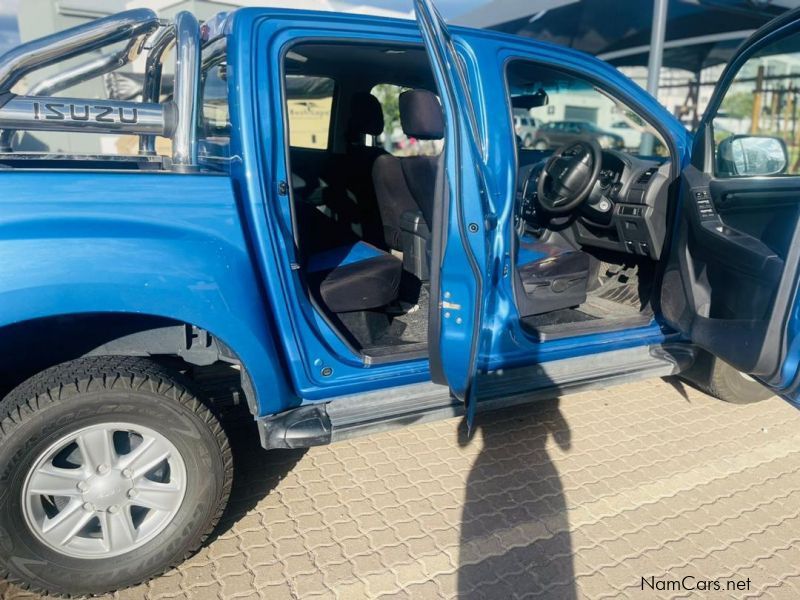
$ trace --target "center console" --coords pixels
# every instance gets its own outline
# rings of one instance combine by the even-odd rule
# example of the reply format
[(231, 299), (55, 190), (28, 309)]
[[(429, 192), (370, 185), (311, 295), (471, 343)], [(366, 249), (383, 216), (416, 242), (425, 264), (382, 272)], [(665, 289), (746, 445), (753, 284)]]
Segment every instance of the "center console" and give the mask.
[(576, 222), (576, 237), (578, 242), (591, 246), (601, 247), (656, 260), (660, 258), (666, 235), (666, 214), (668, 203), (669, 177), (669, 165), (659, 166), (651, 163), (626, 169), (625, 180), (622, 184), (612, 188), (613, 196), (606, 201), (611, 205), (611, 218), (605, 217), (604, 223), (594, 223), (595, 219), (581, 219)]

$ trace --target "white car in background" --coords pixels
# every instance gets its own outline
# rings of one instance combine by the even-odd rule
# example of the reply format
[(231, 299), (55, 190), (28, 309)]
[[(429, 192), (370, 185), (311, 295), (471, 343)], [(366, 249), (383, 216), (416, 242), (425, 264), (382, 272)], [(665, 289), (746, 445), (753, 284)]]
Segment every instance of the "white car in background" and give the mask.
[(536, 120), (524, 109), (515, 109), (513, 113), (513, 118), (514, 130), (520, 141), (522, 146), (530, 149), (533, 145), (535, 133), (538, 127)]
[(642, 131), (637, 128), (626, 121), (622, 120), (615, 122), (608, 128), (610, 132), (615, 133), (623, 139), (624, 147), (627, 149), (640, 148), (642, 137)]

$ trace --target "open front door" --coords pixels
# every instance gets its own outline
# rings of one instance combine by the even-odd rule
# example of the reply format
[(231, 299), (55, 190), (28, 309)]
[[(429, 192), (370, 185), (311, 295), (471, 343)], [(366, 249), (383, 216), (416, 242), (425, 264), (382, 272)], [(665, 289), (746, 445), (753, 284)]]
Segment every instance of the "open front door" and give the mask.
[(670, 260), (664, 276), (661, 298), (662, 314), (668, 322), (701, 347), (796, 403), (800, 394), (798, 376), (800, 353), (800, 304), (797, 297), (800, 268), (800, 152), (800, 96), (800, 11), (794, 10), (766, 25), (746, 42), (724, 71), (695, 139), (690, 164), (682, 173), (680, 206)]
[(429, 323), (429, 348), (432, 380), (448, 385), (453, 395), (466, 403), (468, 422), (472, 423), (476, 406), (472, 386), (482, 340), (482, 317), (486, 287), (483, 280), (487, 272), (487, 231), (492, 222), (489, 212), (484, 205), (489, 195), (488, 180), (477, 122), (464, 65), (456, 50), (454, 40), (431, 0), (414, 0), (418, 24), (428, 52), (439, 90), (446, 126), (444, 150), (439, 164), (430, 253), (431, 267), (431, 297)]

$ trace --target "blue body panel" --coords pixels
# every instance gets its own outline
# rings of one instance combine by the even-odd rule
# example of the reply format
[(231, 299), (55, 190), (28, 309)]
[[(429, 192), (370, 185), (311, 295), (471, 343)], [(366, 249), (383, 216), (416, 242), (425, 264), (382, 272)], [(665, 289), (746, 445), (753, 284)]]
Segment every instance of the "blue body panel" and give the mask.
[(260, 413), (268, 413), (298, 402), (279, 367), (280, 361), (274, 343), (276, 332), (249, 254), (230, 180), (226, 176), (96, 172), (0, 172), (0, 310), (1, 326), (47, 316), (113, 312), (146, 314), (184, 321), (206, 329), (236, 351), (253, 378)]
[[(229, 175), (55, 171), (0, 173), (0, 326), (44, 316), (97, 312), (144, 313), (181, 320), (209, 330), (238, 354), (254, 381), (259, 416), (341, 395), (429, 380), (427, 359), (369, 366), (341, 340), (311, 304), (297, 273), (290, 198), (281, 194), (281, 182), (289, 181), (282, 89), (282, 55), (299, 39), (386, 41), (422, 44), (415, 22), (330, 13), (251, 8), (236, 10), (228, 40), (228, 79), (232, 128)], [(491, 197), (481, 199), (473, 176), (463, 194), (462, 216), (484, 216), (478, 250), (484, 283), (481, 298), (465, 298), (464, 304), (483, 302), (485, 317), (480, 324), (465, 321), (463, 331), (482, 327), (478, 367), (492, 369), (578, 356), (675, 339), (656, 323), (642, 329), (538, 343), (521, 328), (513, 299), (510, 270), (516, 154), (503, 65), (516, 56), (565, 67), (596, 81), (663, 128), (682, 163), (687, 160), (689, 136), (681, 124), (643, 90), (611, 66), (579, 52), (491, 32), (451, 28), (459, 52), (465, 60), (470, 93), (476, 104), (476, 124), (485, 163), (492, 175)], [(470, 272), (469, 265), (454, 261), (447, 266), (451, 273)]]

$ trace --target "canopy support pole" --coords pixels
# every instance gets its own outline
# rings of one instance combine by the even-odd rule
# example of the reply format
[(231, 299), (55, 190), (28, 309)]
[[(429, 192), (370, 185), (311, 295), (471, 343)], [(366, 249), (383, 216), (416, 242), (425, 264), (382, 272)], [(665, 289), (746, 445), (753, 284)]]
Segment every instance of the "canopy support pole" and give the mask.
[[(647, 90), (652, 96), (657, 98), (663, 57), (667, 16), (668, 0), (653, 0), (653, 14), (648, 62)], [(654, 138), (651, 134), (645, 133), (642, 138), (640, 153), (645, 156), (652, 155), (654, 146)]]

